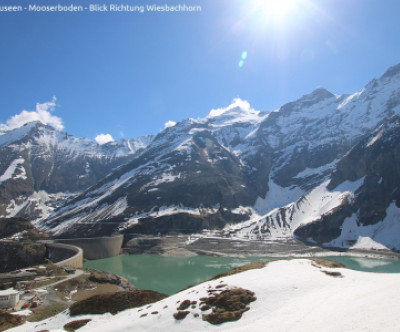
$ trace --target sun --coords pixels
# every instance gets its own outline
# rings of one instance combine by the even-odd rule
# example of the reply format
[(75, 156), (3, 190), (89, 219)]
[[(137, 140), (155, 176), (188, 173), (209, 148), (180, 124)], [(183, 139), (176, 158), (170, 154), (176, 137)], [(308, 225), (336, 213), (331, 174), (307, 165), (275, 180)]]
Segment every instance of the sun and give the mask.
[(306, 0), (253, 0), (252, 5), (252, 10), (259, 18), (259, 19), (272, 21), (281, 23), (290, 19), (299, 14), (300, 8)]

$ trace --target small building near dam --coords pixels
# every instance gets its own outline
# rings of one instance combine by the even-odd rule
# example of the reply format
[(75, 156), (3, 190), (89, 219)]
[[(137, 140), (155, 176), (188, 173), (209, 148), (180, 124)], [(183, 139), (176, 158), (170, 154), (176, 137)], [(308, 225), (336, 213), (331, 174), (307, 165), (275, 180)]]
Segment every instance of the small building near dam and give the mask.
[(17, 306), (19, 302), (19, 291), (16, 290), (12, 288), (11, 288), (7, 290), (1, 290), (0, 293), (0, 308), (4, 309), (13, 308)]

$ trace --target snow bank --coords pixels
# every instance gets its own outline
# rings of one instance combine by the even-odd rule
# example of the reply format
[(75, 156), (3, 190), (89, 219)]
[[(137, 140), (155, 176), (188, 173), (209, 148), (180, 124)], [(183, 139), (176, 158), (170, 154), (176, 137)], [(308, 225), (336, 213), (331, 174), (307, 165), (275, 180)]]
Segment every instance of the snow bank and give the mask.
[[(139, 308), (126, 310), (114, 316), (108, 315), (88, 315), (71, 318), (65, 312), (42, 322), (28, 323), (10, 330), (15, 332), (47, 329), (51, 330), (62, 329), (63, 325), (72, 320), (87, 318), (93, 319), (79, 331), (109, 332), (114, 331), (229, 331), (347, 331), (397, 331), (400, 324), (400, 317), (398, 313), (400, 309), (400, 274), (378, 274), (354, 271), (345, 269), (334, 269), (319, 266), (310, 259), (271, 261), (265, 268), (253, 270), (207, 282), (181, 292), (159, 302)], [(240, 320), (216, 325), (212, 325), (202, 320), (202, 312), (199, 308), (200, 299), (208, 294), (209, 289), (223, 289), (241, 287), (255, 293), (257, 300), (250, 304), (250, 310), (244, 313)], [(188, 308), (189, 313), (182, 321), (174, 320), (173, 315), (184, 300), (197, 301), (195, 305)], [(340, 274), (335, 277), (332, 272)]]

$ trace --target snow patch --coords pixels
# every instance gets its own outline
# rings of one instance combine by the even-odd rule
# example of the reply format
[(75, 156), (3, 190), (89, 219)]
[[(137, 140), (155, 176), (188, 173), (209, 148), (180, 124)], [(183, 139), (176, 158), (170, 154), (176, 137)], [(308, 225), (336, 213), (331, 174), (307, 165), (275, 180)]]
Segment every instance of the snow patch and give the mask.
[(27, 180), (25, 168), (23, 167), (23, 163), (26, 161), (22, 158), (18, 158), (11, 162), (11, 163), (5, 171), (0, 177), (0, 183), (4, 182), (10, 179), (20, 179)]
[(218, 204), (212, 207), (206, 208), (201, 205), (197, 208), (193, 208), (184, 206), (181, 203), (180, 205), (164, 206), (159, 207), (155, 206), (150, 211), (141, 213), (128, 218), (126, 220), (123, 224), (119, 226), (118, 230), (120, 231), (131, 227), (139, 223), (139, 220), (143, 218), (154, 218), (179, 214), (183, 213), (196, 216), (204, 216), (217, 213), (221, 205)]
[(175, 174), (167, 173), (163, 173), (163, 174), (154, 180), (150, 182), (141, 188), (141, 191), (149, 187), (155, 187), (161, 184), (166, 183), (174, 182), (176, 180), (182, 178), (182, 177), (181, 173)]
[(373, 137), (371, 139), (366, 146), (366, 147), (370, 147), (371, 146), (381, 138), (384, 132), (383, 128), (382, 130), (381, 130)]
[[(248, 221), (239, 224), (226, 226), (225, 231), (239, 238), (246, 239), (279, 239), (292, 237), (295, 230), (300, 226), (311, 223), (338, 206), (343, 204), (344, 200), (349, 200), (353, 199), (355, 191), (363, 184), (364, 177), (354, 182), (347, 181), (338, 186), (335, 190), (331, 191), (327, 188), (329, 181), (326, 181), (306, 195), (295, 201), (286, 205), (272, 209), (264, 215), (260, 215), (255, 209), (253, 214)], [(275, 195), (279, 196), (281, 188), (283, 194), (287, 194), (286, 189), (272, 184), (272, 187), (275, 191)], [(284, 196), (290, 198), (290, 195)], [(273, 203), (277, 204), (278, 200)]]
[(253, 208), (259, 215), (263, 215), (267, 213), (276, 208), (284, 206), (294, 201), (305, 194), (305, 193), (301, 188), (297, 187), (282, 187), (277, 184), (270, 178), (268, 184), (269, 189), (264, 199), (260, 197), (258, 197)]
[(373, 225), (364, 226), (358, 224), (357, 215), (356, 213), (345, 219), (342, 226), (341, 235), (337, 238), (323, 245), (327, 246), (363, 249), (393, 249), (400, 250), (400, 240), (398, 236), (400, 233), (400, 209), (396, 206), (395, 202), (392, 202), (386, 211), (386, 217), (381, 221)]
[(333, 170), (336, 166), (338, 162), (338, 160), (335, 160), (330, 163), (316, 168), (307, 168), (302, 171), (295, 176), (294, 178), (303, 178), (311, 176), (319, 175)]
[(389, 249), (385, 246), (375, 241), (369, 237), (367, 237), (359, 236), (356, 243), (350, 247), (353, 249), (367, 249), (382, 250), (386, 250)]

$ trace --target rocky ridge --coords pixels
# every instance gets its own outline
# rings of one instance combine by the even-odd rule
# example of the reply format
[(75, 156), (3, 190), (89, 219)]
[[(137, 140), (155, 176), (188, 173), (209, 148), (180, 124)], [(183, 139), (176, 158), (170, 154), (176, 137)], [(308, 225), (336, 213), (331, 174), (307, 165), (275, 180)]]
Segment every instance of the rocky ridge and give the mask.
[[(130, 160), (101, 177), (85, 190), (38, 221), (37, 226), (59, 236), (85, 236), (109, 234), (116, 231), (127, 234), (147, 234), (196, 233), (206, 230), (219, 230), (222, 235), (247, 239), (288, 238), (295, 236), (312, 243), (345, 246), (356, 244), (366, 237), (392, 249), (400, 248), (399, 244), (381, 240), (387, 237), (388, 229), (360, 232), (360, 227), (376, 225), (383, 222), (393, 225), (397, 211), (397, 164), (396, 129), (397, 117), (400, 113), (400, 64), (391, 68), (378, 79), (374, 79), (358, 92), (350, 95), (336, 95), (322, 88), (316, 90), (271, 112), (260, 112), (252, 109), (247, 102), (236, 100), (228, 107), (211, 111), (205, 118), (184, 120), (158, 134), (139, 152), (130, 155)], [(354, 222), (351, 240), (331, 242), (340, 237), (346, 220), (351, 217)]]

